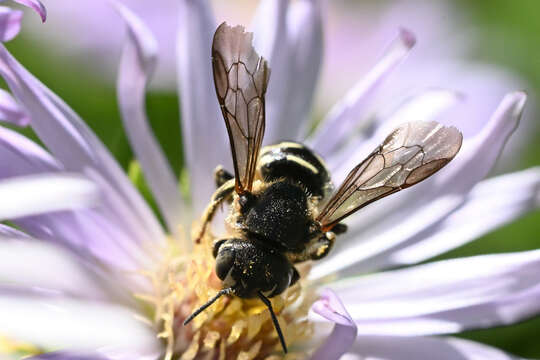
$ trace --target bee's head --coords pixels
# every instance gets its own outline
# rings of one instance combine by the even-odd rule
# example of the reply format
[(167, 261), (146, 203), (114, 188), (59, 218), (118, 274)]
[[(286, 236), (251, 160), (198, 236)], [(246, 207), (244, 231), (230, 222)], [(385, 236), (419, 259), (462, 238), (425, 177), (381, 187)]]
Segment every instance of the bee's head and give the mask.
[(289, 287), (296, 279), (295, 271), (292, 265), (285, 256), (278, 252), (261, 244), (257, 241), (253, 241), (234, 238), (218, 241), (215, 245), (214, 252), (216, 255), (216, 274), (223, 282), (223, 288), (232, 288), (235, 295), (244, 298), (249, 298), (257, 296), (257, 292), (260, 291), (270, 298), (281, 293)]

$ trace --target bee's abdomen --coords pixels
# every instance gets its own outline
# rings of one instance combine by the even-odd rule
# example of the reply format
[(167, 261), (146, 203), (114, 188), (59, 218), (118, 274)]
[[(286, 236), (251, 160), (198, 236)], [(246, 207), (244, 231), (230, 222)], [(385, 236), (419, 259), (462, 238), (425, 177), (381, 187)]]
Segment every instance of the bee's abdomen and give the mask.
[(324, 196), (330, 186), (330, 177), (327, 169), (322, 160), (308, 148), (302, 144), (293, 142), (283, 142), (276, 145), (268, 146), (264, 147), (261, 151), (259, 162), (260, 171), (263, 177), (266, 181), (271, 181), (282, 178), (289, 179), (304, 185), (310, 193), (316, 196)]

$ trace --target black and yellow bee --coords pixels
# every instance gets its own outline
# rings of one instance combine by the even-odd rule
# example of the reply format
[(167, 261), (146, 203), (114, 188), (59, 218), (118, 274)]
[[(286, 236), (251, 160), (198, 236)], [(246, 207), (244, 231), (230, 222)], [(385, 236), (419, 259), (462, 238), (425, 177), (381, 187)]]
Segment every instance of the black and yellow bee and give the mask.
[(340, 221), (368, 204), (420, 182), (436, 172), (454, 158), (462, 145), (462, 135), (456, 128), (443, 126), (435, 122), (412, 122), (403, 124), (395, 130), (364, 160), (351, 171), (337, 191), (333, 192), (330, 174), (322, 159), (304, 145), (294, 142), (286, 142), (261, 148), (265, 127), (265, 98), (270, 72), (267, 62), (257, 54), (252, 45), (252, 34), (245, 32), (242, 26), (231, 27), (224, 23), (215, 31), (212, 47), (212, 63), (216, 92), (228, 132), (234, 166), (234, 176), (219, 166), (215, 174), (218, 188), (204, 214), (198, 240), (202, 237), (214, 214), (223, 202), (230, 202), (230, 214), (227, 220), (231, 236), (215, 241), (216, 274), (222, 281), (223, 289), (185, 320), (185, 325), (220, 297), (227, 294), (245, 298), (258, 297), (268, 308), (285, 353), (286, 345), (278, 322), (268, 298), (278, 295), (300, 279), (294, 264), (305, 261), (321, 259), (329, 253), (337, 235), (346, 231), (346, 227)]

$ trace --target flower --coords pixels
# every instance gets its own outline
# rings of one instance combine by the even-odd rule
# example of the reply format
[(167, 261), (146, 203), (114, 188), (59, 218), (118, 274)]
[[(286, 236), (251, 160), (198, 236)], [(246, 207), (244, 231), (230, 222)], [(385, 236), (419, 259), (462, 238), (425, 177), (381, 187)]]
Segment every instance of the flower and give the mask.
[[(157, 359), (180, 355), (182, 359), (227, 356), (231, 358), (280, 357), (279, 346), (266, 309), (257, 302), (225, 297), (194, 320), (193, 326), (181, 327), (181, 321), (220, 287), (214, 273), (208, 238), (195, 247), (184, 234), (214, 191), (210, 174), (217, 163), (231, 168), (227, 140), (212, 86), (209, 45), (215, 24), (206, 1), (181, 1), (178, 54), (183, 126), (192, 190), (192, 211), (180, 195), (176, 180), (148, 126), (144, 105), (145, 88), (156, 63), (156, 42), (146, 27), (126, 6), (115, 5), (128, 27), (128, 40), (124, 49), (118, 77), (118, 98), (127, 135), (164, 219), (163, 228), (106, 149), (73, 110), (22, 67), (4, 47), (0, 45), (0, 72), (15, 98), (5, 97), (22, 125), (29, 124), (48, 150), (7, 128), (0, 128), (0, 215), (14, 226), (0, 225), (0, 349), (33, 354), (35, 359)], [(443, 354), (449, 359), (512, 358), (498, 350), (476, 343), (449, 337), (434, 336), (511, 323), (539, 314), (539, 250), (440, 261), (393, 270), (388, 268), (413, 265), (468, 242), (540, 205), (540, 170), (536, 168), (484, 180), (517, 125), (527, 97), (523, 92), (507, 94), (489, 120), (481, 124), (478, 132), (466, 135), (460, 155), (439, 173), (423, 183), (370, 206), (350, 219), (348, 234), (342, 235), (328, 258), (301, 269), (303, 283), (272, 300), (294, 354), (314, 359), (363, 358), (430, 358)], [(304, 0), (290, 5), (277, 1), (263, 1), (256, 44), (274, 69), (267, 97), (268, 142), (301, 133), (301, 125), (293, 119), (306, 119), (321, 52), (321, 14), (318, 1)], [(429, 91), (401, 105), (390, 116), (365, 119), (358, 125), (355, 115), (374, 87), (358, 85), (305, 140), (325, 155), (337, 183), (396, 125), (411, 119), (430, 119), (460, 97), (445, 90)], [(414, 35), (403, 29), (369, 78), (374, 85), (414, 46)], [(461, 116), (448, 123), (459, 126), (470, 119)], [(282, 93), (279, 78), (295, 91)], [(312, 302), (311, 290), (317, 297), (308, 315), (307, 308)]]
[[(510, 89), (529, 88), (527, 84), (506, 69), (490, 64), (472, 60), (470, 55), (484, 40), (478, 37), (478, 31), (449, 4), (442, 2), (431, 2), (412, 0), (387, 2), (333, 2), (324, 8), (325, 50), (313, 102), (313, 114), (317, 117), (322, 115), (354, 85), (369, 86), (369, 76), (363, 84), (357, 81), (370, 71), (379, 60), (381, 52), (400, 26), (410, 30), (420, 38), (413, 52), (407, 52), (407, 57), (396, 57), (393, 67), (399, 71), (388, 71), (383, 80), (374, 85), (375, 89), (362, 105), (362, 117), (385, 117), (406, 100), (443, 87), (461, 96), (458, 107), (454, 101), (442, 102), (440, 106), (447, 106), (451, 111), (441, 112), (438, 117), (465, 116), (472, 120), (460, 130), (471, 135), (480, 129), (482, 122), (475, 119), (487, 119), (504, 94)], [(108, 80), (113, 79), (117, 52), (123, 40), (123, 28), (106, 0), (95, 0), (70, 4), (60, 1), (51, 1), (49, 5), (56, 16), (49, 20), (47, 33), (37, 22), (28, 24), (30, 28), (26, 35), (40, 43), (62, 48), (62, 54), (69, 54), (97, 69), (95, 75)], [(174, 89), (176, 82), (174, 76), (176, 61), (175, 44), (179, 5), (177, 0), (160, 0), (159, 6), (145, 0), (120, 0), (137, 13), (153, 32), (159, 45), (158, 54), (160, 60), (150, 86), (161, 89)], [(252, 23), (256, 34), (264, 30), (264, 21), (249, 19), (258, 2), (242, 0), (233, 1), (215, 0), (211, 2), (216, 10), (218, 22), (241, 23)], [(522, 155), (523, 145), (529, 142), (534, 122), (528, 114), (534, 114), (529, 98), (528, 109), (518, 130), (512, 137), (498, 165), (499, 170), (513, 168), (513, 162)], [(275, 80), (285, 89), (289, 89), (287, 81)], [(287, 117), (278, 110), (274, 116), (280, 118)], [(461, 89), (467, 89), (466, 94), (461, 93)], [(299, 116), (293, 112), (290, 116)]]

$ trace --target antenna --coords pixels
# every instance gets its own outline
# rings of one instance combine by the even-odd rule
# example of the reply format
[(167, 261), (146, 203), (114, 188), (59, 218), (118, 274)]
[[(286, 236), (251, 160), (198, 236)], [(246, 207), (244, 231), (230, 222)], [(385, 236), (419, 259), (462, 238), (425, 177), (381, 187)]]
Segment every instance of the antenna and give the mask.
[(271, 315), (272, 320), (277, 333), (284, 351), (284, 353), (287, 353), (287, 348), (279, 323), (271, 305), (271, 303), (268, 298), (263, 295), (261, 291), (258, 291), (257, 294), (261, 300), (267, 307)]
[(230, 294), (233, 290), (232, 288), (227, 288), (221, 290), (213, 297), (200, 307), (196, 310), (187, 318), (185, 320), (183, 323), (184, 327), (186, 325), (198, 315), (211, 305), (219, 298), (224, 295), (226, 295)]

